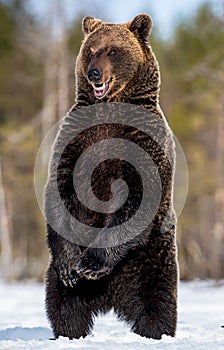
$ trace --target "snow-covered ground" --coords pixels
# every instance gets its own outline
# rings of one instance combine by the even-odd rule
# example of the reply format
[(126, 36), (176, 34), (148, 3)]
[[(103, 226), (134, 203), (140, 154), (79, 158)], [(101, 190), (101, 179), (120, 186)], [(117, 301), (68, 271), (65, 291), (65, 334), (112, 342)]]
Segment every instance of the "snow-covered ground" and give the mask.
[(72, 349), (101, 350), (143, 350), (147, 349), (172, 350), (211, 350), (224, 349), (224, 328), (220, 328), (224, 323), (224, 282), (218, 285), (213, 282), (195, 282), (191, 283), (181, 283), (179, 290), (179, 312), (177, 334), (175, 338), (165, 336), (159, 341), (144, 338), (130, 332), (129, 327), (116, 319), (112, 312), (105, 316), (97, 318), (95, 324), (92, 334), (84, 339), (70, 341), (64, 338), (54, 341), (48, 339), (53, 336), (45, 316), (44, 307), (44, 290), (42, 285), (32, 284), (16, 284), (12, 285), (0, 284), (0, 350), (19, 350), (23, 349), (28, 350), (68, 350)]

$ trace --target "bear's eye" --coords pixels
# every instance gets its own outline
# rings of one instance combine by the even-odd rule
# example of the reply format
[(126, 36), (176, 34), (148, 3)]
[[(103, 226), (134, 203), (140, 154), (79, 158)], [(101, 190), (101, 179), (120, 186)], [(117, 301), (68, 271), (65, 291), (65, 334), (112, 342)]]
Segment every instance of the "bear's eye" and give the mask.
[(93, 53), (91, 51), (88, 56), (88, 60), (90, 61), (93, 56)]
[(111, 49), (109, 53), (109, 56), (114, 56), (116, 54), (116, 50), (115, 49)]

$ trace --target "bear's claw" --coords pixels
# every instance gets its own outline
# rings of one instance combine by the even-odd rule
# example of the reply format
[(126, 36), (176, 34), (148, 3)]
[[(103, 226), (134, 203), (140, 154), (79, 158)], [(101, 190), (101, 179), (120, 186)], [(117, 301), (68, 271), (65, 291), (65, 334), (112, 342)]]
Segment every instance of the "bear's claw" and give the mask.
[(76, 284), (80, 277), (79, 276), (75, 270), (74, 268), (67, 266), (67, 268), (65, 267), (61, 269), (58, 272), (59, 277), (60, 281), (64, 284), (65, 287), (69, 287), (74, 288)]
[(95, 280), (99, 279), (104, 276), (109, 274), (110, 273), (112, 269), (107, 263), (105, 260), (105, 258), (99, 255), (93, 251), (87, 250), (85, 252), (78, 260), (76, 268), (76, 271), (80, 277), (84, 277), (89, 280)]

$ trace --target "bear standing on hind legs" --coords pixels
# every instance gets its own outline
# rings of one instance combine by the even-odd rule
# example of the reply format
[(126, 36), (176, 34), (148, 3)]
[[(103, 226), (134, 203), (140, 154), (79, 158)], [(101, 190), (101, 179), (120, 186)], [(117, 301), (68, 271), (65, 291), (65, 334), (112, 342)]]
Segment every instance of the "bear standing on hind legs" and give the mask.
[[(160, 339), (163, 334), (174, 336), (176, 328), (177, 309), (177, 285), (178, 273), (176, 255), (176, 219), (173, 207), (173, 182), (175, 159), (173, 137), (159, 105), (160, 74), (157, 61), (147, 40), (152, 26), (151, 17), (142, 13), (126, 24), (112, 24), (87, 16), (83, 21), (83, 29), (85, 36), (77, 60), (76, 68), (77, 102), (66, 117), (55, 141), (46, 188), (45, 201), (45, 209), (47, 225), (47, 240), (50, 253), (50, 261), (46, 276), (46, 309), (55, 337), (64, 336), (70, 339), (84, 337), (90, 333), (93, 326), (94, 317), (100, 313), (105, 313), (113, 308), (118, 317), (128, 322), (135, 333), (149, 338)], [(90, 237), (86, 234), (84, 241), (89, 243), (79, 244), (75, 238), (78, 233), (75, 226), (70, 223), (57, 201), (55, 191), (59, 190), (61, 198), (69, 213), (97, 228), (111, 227), (122, 221), (127, 211), (117, 211), (109, 220), (105, 214), (102, 220), (90, 210), (88, 216), (73, 192), (73, 181), (72, 172), (76, 161), (80, 155), (94, 140), (94, 129), (90, 129), (78, 135), (75, 141), (69, 143), (69, 125), (75, 125), (75, 112), (80, 113), (91, 105), (98, 105), (103, 102), (129, 104), (142, 107), (149, 112), (149, 122), (156, 131), (155, 140), (145, 137), (144, 133), (127, 126), (120, 127), (113, 124), (102, 126), (102, 132), (112, 137), (131, 140), (147, 150), (157, 167), (160, 176), (162, 193), (158, 209), (149, 226), (139, 235), (117, 246), (97, 247), (98, 236)], [(129, 168), (127, 176), (124, 171), (126, 165), (122, 164), (122, 173), (117, 173), (109, 162), (110, 172), (104, 167), (102, 171), (103, 187), (97, 176), (93, 182), (93, 191), (103, 201), (107, 201), (110, 196), (105, 184), (111, 186), (110, 175), (116, 179), (120, 177), (129, 181), (134, 200), (130, 209), (134, 213), (140, 204), (139, 198), (142, 188), (140, 183), (135, 184), (135, 176), (132, 184), (133, 168)], [(69, 147), (58, 157), (60, 147), (67, 136)], [(57, 189), (54, 185), (57, 177)]]

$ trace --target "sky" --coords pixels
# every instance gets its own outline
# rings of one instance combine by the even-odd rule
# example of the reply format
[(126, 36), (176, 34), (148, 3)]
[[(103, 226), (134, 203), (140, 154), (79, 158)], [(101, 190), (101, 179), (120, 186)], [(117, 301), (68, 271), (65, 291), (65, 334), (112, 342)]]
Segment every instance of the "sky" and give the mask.
[[(206, 1), (206, 0), (189, 0), (185, 1), (177, 0), (115, 0), (111, 1), (95, 0), (64, 0), (62, 1), (68, 21), (81, 12), (83, 16), (90, 15), (116, 23), (126, 22), (135, 17), (139, 13), (145, 12), (151, 15), (153, 19), (154, 27), (157, 28), (164, 38), (171, 37), (174, 26), (182, 18), (189, 16), (193, 16), (198, 6)], [(56, 5), (54, 4), (59, 0), (29, 0), (33, 10), (44, 20), (46, 20), (49, 12), (49, 8)], [(224, 11), (224, 0), (207, 0), (212, 5), (217, 13)]]

